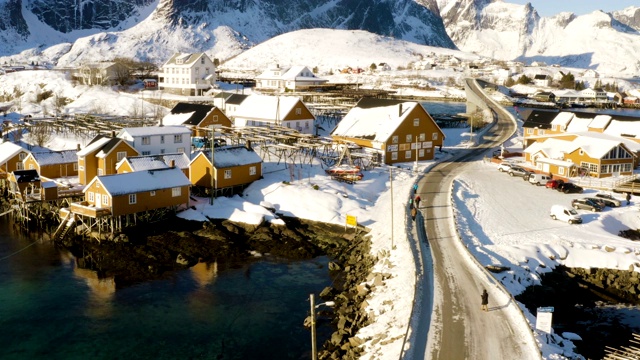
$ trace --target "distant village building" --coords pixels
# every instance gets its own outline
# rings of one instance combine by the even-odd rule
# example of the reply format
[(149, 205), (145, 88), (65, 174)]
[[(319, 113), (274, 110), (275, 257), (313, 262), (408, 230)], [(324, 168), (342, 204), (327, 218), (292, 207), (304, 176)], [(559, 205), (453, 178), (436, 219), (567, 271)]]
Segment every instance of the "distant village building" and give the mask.
[(189, 165), (191, 160), (186, 153), (174, 153), (168, 154), (155, 155), (137, 156), (126, 157), (116, 164), (116, 172), (120, 174), (129, 172), (149, 170), (170, 168), (171, 167), (175, 167), (183, 171), (185, 176), (189, 177)]
[(214, 166), (212, 166), (211, 159), (211, 150), (200, 152), (194, 157), (189, 166), (190, 170), (190, 180), (193, 185), (210, 189), (212, 186), (219, 190), (223, 189), (227, 189), (233, 192), (243, 189), (250, 184), (262, 177), (262, 159), (254, 150), (247, 146), (227, 146), (215, 148), (214, 154)]
[(176, 53), (162, 65), (159, 75), (159, 80), (158, 85), (160, 89), (172, 93), (189, 96), (201, 96), (215, 84), (216, 79), (214, 62), (204, 53)]
[(146, 90), (157, 90), (158, 88), (158, 80), (156, 79), (144, 79), (143, 82), (145, 91)]
[(40, 176), (45, 177), (50, 179), (77, 176), (78, 174), (78, 165), (77, 150), (66, 150), (62, 151), (33, 152), (26, 156), (22, 163), (25, 170), (36, 170)]
[(98, 63), (89, 63), (79, 66), (73, 73), (73, 78), (80, 83), (86, 85), (107, 85), (109, 86), (126, 84), (130, 79), (130, 69), (124, 64), (113, 62), (102, 62)]
[(321, 85), (327, 82), (327, 80), (319, 78), (310, 70), (305, 66), (280, 67), (279, 65), (276, 65), (267, 69), (263, 73), (256, 77), (256, 89), (263, 90), (286, 91), (294, 91), (303, 90), (313, 85)]
[(6, 141), (0, 144), (0, 180), (7, 179), (8, 174), (14, 171), (24, 169), (23, 165), (23, 161), (27, 156), (30, 152), (30, 151), (18, 145), (11, 142)]
[(185, 126), (150, 126), (146, 127), (123, 128), (116, 136), (125, 140), (142, 155), (149, 155), (169, 153), (181, 153), (190, 152), (191, 148), (191, 130)]
[(534, 77), (533, 81), (536, 86), (544, 87), (548, 87), (550, 86), (552, 81), (552, 77), (546, 74), (536, 74)]
[(78, 179), (80, 184), (85, 185), (89, 183), (95, 176), (111, 175), (116, 173), (116, 163), (129, 156), (139, 155), (139, 152), (134, 148), (125, 140), (121, 138), (98, 135), (92, 139), (86, 147), (76, 153), (78, 160)]

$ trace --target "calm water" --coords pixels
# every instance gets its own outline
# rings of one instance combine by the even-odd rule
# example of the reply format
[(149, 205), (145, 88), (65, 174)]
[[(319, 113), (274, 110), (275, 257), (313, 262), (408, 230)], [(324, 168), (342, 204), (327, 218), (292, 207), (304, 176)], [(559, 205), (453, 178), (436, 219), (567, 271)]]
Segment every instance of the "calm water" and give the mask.
[[(47, 241), (42, 241), (15, 233), (6, 218), (0, 221), (0, 359), (288, 359), (310, 359), (310, 332), (302, 326), (309, 309), (308, 297), (311, 292), (317, 294), (331, 283), (327, 270), (328, 258), (322, 257), (307, 261), (295, 262), (261, 259), (249, 264), (200, 264), (192, 269), (175, 273), (166, 280), (153, 281), (115, 291), (113, 280), (99, 280), (93, 272), (76, 268), (74, 258), (66, 251), (57, 249)], [(331, 334), (329, 325), (319, 326), (319, 344)]]

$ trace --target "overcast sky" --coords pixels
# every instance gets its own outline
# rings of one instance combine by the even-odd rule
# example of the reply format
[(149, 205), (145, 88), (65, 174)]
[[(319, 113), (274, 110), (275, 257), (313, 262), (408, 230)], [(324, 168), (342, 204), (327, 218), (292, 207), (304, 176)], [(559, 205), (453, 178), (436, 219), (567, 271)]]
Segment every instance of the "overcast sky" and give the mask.
[(552, 16), (558, 13), (567, 11), (575, 13), (579, 15), (590, 13), (596, 10), (601, 10), (607, 12), (623, 9), (630, 6), (640, 7), (640, 0), (610, 0), (606, 1), (600, 0), (506, 0), (504, 2), (520, 4), (525, 4), (530, 2), (537, 11), (540, 16), (547, 17)]

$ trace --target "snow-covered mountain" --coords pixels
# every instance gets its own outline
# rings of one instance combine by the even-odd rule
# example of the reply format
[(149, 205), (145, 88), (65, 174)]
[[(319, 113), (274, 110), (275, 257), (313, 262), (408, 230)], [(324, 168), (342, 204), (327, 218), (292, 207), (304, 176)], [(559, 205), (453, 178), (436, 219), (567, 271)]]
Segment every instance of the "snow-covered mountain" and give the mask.
[[(581, 16), (570, 13), (561, 13), (549, 18), (540, 17), (531, 5), (517, 5), (498, 0), (205, 0), (0, 0), (0, 62), (48, 62), (64, 66), (90, 61), (108, 60), (118, 57), (129, 57), (161, 63), (176, 51), (206, 53), (221, 60), (229, 59), (256, 45), (279, 35), (300, 29), (323, 28), (361, 30), (418, 44), (456, 49), (502, 60), (520, 60), (526, 63), (535, 61), (570, 67), (595, 69), (612, 76), (640, 74), (640, 63), (636, 56), (640, 51), (640, 7), (632, 7), (611, 13), (596, 12)], [(372, 53), (376, 52), (376, 43), (370, 44)]]
[(447, 32), (460, 50), (471, 52), (484, 56), (505, 60), (517, 59), (527, 63), (535, 61), (572, 67), (596, 69), (603, 73), (632, 75), (640, 74), (640, 62), (636, 59), (640, 50), (640, 7), (632, 7), (612, 13), (597, 11), (590, 14), (579, 16), (566, 12), (547, 18), (540, 17), (531, 4), (523, 5), (510, 4), (499, 0), (438, 0), (438, 4)]

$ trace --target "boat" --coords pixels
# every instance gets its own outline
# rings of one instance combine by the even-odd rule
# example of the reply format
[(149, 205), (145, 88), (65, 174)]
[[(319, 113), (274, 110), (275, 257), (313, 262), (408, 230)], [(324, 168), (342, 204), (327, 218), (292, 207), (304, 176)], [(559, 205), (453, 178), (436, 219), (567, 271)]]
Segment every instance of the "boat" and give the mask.
[(325, 172), (330, 175), (344, 175), (351, 174), (349, 175), (357, 174), (361, 172), (361, 170), (359, 166), (354, 166), (346, 164), (341, 164), (343, 165), (337, 165), (326, 169)]

